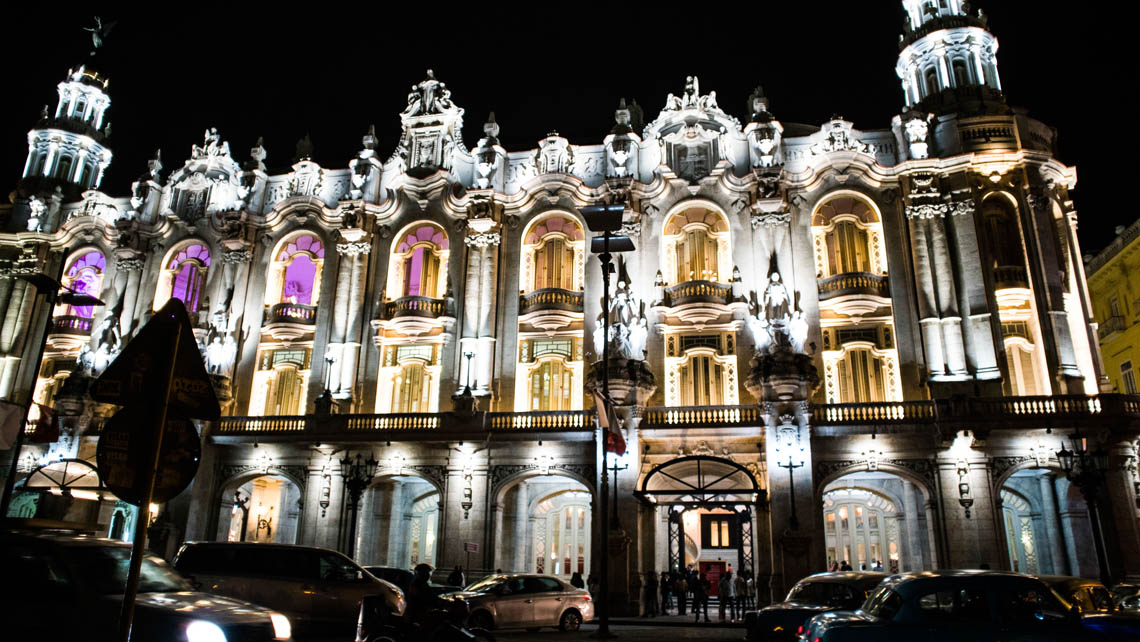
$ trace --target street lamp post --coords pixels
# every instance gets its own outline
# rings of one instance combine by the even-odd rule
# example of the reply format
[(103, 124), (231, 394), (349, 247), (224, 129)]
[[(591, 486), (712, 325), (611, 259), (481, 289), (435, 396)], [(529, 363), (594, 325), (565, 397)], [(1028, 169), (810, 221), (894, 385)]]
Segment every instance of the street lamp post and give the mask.
[(1091, 453), (1088, 449), (1087, 441), (1078, 430), (1071, 438), (1072, 450), (1066, 449), (1063, 441), (1061, 450), (1056, 452), (1057, 458), (1069, 481), (1078, 487), (1087, 505), (1101, 581), (1106, 586), (1112, 586), (1111, 577), (1098, 506), (1100, 490), (1106, 479), (1109, 465), (1107, 452), (1101, 446)]
[[(609, 400), (609, 276), (613, 269), (611, 252), (626, 252), (635, 250), (632, 240), (626, 236), (613, 234), (621, 229), (624, 205), (585, 206), (581, 211), (590, 230), (602, 235), (591, 240), (591, 252), (599, 255), (602, 270), (603, 292), (602, 312), (603, 322), (602, 386), (605, 399)], [(609, 580), (608, 573), (609, 569), (608, 550), (604, 550), (600, 557), (599, 570), (600, 577), (599, 586), (600, 597), (597, 601), (597, 613), (599, 625), (594, 637), (603, 638), (614, 637), (609, 628), (609, 608), (608, 600)], [(598, 435), (596, 441), (600, 454), (601, 470), (599, 490), (601, 545), (607, 549), (610, 526), (608, 503), (608, 478), (606, 462), (606, 435)]]
[[(36, 298), (42, 297), (49, 305), (40, 344), (35, 361), (37, 371), (42, 362), (53, 321), (53, 311), (50, 306), (57, 302), (77, 307), (89, 307), (104, 306), (104, 302), (93, 296), (81, 293), (62, 285), (59, 280), (42, 273), (27, 275), (21, 274), (16, 277), (27, 282), (36, 288)], [(6, 520), (12, 496), (16, 472), (24, 440), (29, 412), (34, 402), (33, 398), (37, 377), (33, 376), (31, 389), (28, 394), (24, 420), (20, 426), (12, 449), (11, 462), (0, 500), (0, 521)]]
[(620, 522), (617, 503), (618, 502), (617, 489), (618, 491), (616, 480), (618, 472), (623, 471), (629, 468), (629, 464), (619, 465), (619, 457), (615, 455), (613, 463), (608, 469), (612, 471), (614, 480), (613, 488), (612, 507), (612, 519), (611, 523), (613, 529), (620, 529)]
[(379, 463), (371, 454), (366, 461), (359, 452), (354, 459), (347, 454), (339, 461), (342, 475), (348, 495), (348, 504), (351, 516), (345, 547), (345, 554), (350, 557), (354, 556), (356, 522), (361, 498), (364, 491), (368, 486), (375, 475)]

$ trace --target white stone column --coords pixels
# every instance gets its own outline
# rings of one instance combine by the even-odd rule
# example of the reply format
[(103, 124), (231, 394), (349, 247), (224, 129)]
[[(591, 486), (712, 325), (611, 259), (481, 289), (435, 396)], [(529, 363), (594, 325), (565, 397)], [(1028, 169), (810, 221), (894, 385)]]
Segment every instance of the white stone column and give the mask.
[(402, 558), (402, 545), (409, 535), (403, 525), (403, 484), (397, 480), (392, 480), (392, 491), (390, 499), (388, 545), (386, 558), (388, 566), (403, 568), (405, 565)]
[(366, 257), (370, 254), (371, 246), (362, 230), (348, 229), (340, 232), (347, 242), (338, 244), (337, 249), (343, 263), (347, 263), (345, 288), (347, 292), (345, 303), (342, 345), (338, 361), (334, 366), (334, 375), (337, 384), (330, 387), (337, 399), (351, 400), (354, 396), (357, 368), (362, 342), (361, 318), (363, 314), (364, 298), (364, 276)]
[(912, 205), (907, 212), (910, 221), (911, 243), (916, 285), (917, 303), (924, 345), (927, 368), (932, 378), (946, 374), (943, 337), (938, 316), (937, 299), (934, 280), (934, 275), (927, 235), (927, 221)]
[(903, 479), (903, 518), (905, 522), (907, 563), (905, 570), (912, 571), (923, 570), (925, 565), (920, 536), (917, 512), (917, 505), (915, 501), (914, 486), (908, 481)]
[(1065, 574), (1068, 564), (1062, 548), (1062, 535), (1059, 529), (1056, 497), (1051, 475), (1045, 474), (1038, 478), (1040, 491), (1042, 499), (1042, 510), (1044, 522), (1044, 530), (1047, 535), (1048, 543), (1053, 565), (1052, 574), (1056, 575)]
[(496, 270), (498, 260), (499, 238), (497, 234), (493, 238), (489, 238), (485, 246), (480, 248), (483, 255), (482, 262), (482, 276), (480, 286), (479, 341), (477, 347), (476, 370), (477, 394), (489, 394), (492, 384), (495, 346), (494, 327), (495, 291), (497, 287)]

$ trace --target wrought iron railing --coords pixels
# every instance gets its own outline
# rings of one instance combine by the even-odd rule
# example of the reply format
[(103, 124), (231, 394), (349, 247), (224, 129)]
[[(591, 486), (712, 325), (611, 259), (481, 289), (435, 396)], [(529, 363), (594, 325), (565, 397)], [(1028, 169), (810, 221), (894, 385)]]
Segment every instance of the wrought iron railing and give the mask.
[(835, 297), (847, 295), (868, 295), (886, 298), (890, 297), (888, 276), (861, 272), (854, 272), (836, 275), (818, 280), (818, 288), (820, 300), (827, 300)]
[(420, 296), (407, 296), (390, 301), (385, 301), (383, 309), (383, 319), (393, 319), (407, 316), (431, 318), (450, 316), (446, 299), (437, 299)]
[(997, 266), (994, 270), (995, 289), (1028, 288), (1029, 282), (1026, 268), (1023, 266)]
[(689, 281), (665, 288), (664, 304), (669, 307), (690, 303), (708, 303), (727, 304), (731, 302), (732, 296), (732, 291), (729, 285), (711, 281)]
[(266, 323), (298, 323), (308, 325), (314, 325), (316, 320), (316, 315), (317, 307), (315, 306), (284, 302), (269, 306), (266, 315)]
[(1112, 335), (1124, 331), (1126, 327), (1125, 318), (1121, 315), (1114, 315), (1105, 320), (1098, 328), (1098, 335), (1100, 340), (1105, 340)]
[(52, 334), (86, 335), (90, 335), (93, 323), (93, 319), (72, 315), (55, 316), (52, 321)]
[(519, 314), (521, 315), (541, 310), (558, 310), (574, 312), (583, 312), (583, 293), (579, 291), (573, 291), (555, 288), (546, 288), (519, 295)]
[(586, 410), (581, 411), (540, 411), (520, 413), (498, 412), (487, 413), (486, 427), (492, 431), (562, 431), (593, 430), (592, 416), (594, 411)]

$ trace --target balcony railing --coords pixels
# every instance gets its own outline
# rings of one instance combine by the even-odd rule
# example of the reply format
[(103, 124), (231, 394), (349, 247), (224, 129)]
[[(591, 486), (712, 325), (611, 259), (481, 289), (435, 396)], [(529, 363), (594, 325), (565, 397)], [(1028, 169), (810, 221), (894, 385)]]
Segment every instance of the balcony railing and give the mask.
[(935, 417), (935, 409), (932, 402), (926, 401), (908, 402), (852, 403), (818, 405), (813, 407), (812, 421), (814, 425), (830, 425), (871, 424), (932, 421)]
[(220, 419), (215, 432), (221, 434), (248, 433), (297, 433), (304, 432), (306, 427), (306, 416), (266, 416), (262, 417), (224, 417)]
[(60, 334), (86, 336), (91, 334), (93, 319), (71, 315), (53, 317), (51, 334)]
[(574, 312), (583, 312), (583, 292), (552, 288), (546, 288), (519, 295), (519, 314), (523, 315), (540, 310), (556, 310)]
[(316, 315), (317, 307), (313, 306), (284, 302), (267, 307), (265, 324), (278, 323), (297, 323), (307, 325), (314, 325)]
[(643, 427), (666, 428), (676, 428), (698, 426), (751, 426), (764, 425), (759, 406), (751, 405), (737, 406), (671, 407), (656, 407), (646, 409), (642, 424)]
[(994, 270), (995, 289), (1029, 288), (1029, 281), (1027, 272), (1024, 266), (998, 266)]
[(890, 298), (889, 283), (887, 276), (861, 272), (837, 274), (817, 281), (820, 300), (823, 301), (841, 296), (852, 295), (865, 295)]
[(405, 413), (401, 414), (348, 415), (346, 428), (350, 431), (392, 431), (405, 430), (428, 431), (438, 429), (440, 425), (440, 414), (434, 413)]
[(732, 291), (729, 285), (711, 281), (689, 281), (665, 288), (664, 297), (664, 304), (669, 307), (692, 303), (706, 303), (727, 304), (731, 302), (732, 296)]
[(412, 317), (437, 318), (445, 316), (451, 316), (446, 299), (437, 299), (420, 296), (408, 296), (385, 302), (383, 308), (383, 318), (392, 319), (411, 316)]
[(1104, 341), (1113, 335), (1124, 331), (1126, 327), (1125, 318), (1121, 315), (1115, 315), (1110, 317), (1098, 327), (1098, 335), (1100, 340)]
[(522, 413), (487, 413), (486, 427), (493, 432), (504, 431), (529, 431), (533, 432), (552, 431), (569, 431), (592, 430), (594, 425), (592, 421), (593, 411), (585, 410), (581, 411), (541, 411)]

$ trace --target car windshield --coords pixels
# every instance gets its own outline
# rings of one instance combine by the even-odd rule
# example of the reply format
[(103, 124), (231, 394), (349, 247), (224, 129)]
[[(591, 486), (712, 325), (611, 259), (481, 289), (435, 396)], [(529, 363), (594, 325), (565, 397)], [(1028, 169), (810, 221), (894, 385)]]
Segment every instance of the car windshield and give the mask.
[(831, 605), (835, 600), (846, 601), (852, 599), (853, 595), (852, 589), (848, 585), (832, 582), (803, 582), (796, 585), (788, 594), (786, 601), (814, 605)]
[(493, 575), (485, 578), (466, 587), (465, 591), (478, 592), (487, 592), (494, 586), (501, 582), (504, 576), (497, 575)]
[(866, 600), (861, 608), (861, 610), (879, 619), (886, 620), (890, 620), (898, 611), (902, 603), (901, 597), (894, 591), (886, 587), (880, 587), (872, 593), (870, 597)]
[[(64, 553), (86, 583), (98, 594), (117, 595), (124, 593), (132, 549), (121, 547), (91, 546), (73, 546), (64, 548)], [(177, 592), (193, 590), (189, 583), (161, 560), (151, 557), (145, 557), (141, 567), (139, 593)]]

